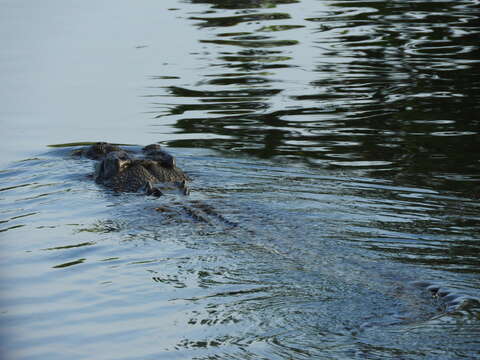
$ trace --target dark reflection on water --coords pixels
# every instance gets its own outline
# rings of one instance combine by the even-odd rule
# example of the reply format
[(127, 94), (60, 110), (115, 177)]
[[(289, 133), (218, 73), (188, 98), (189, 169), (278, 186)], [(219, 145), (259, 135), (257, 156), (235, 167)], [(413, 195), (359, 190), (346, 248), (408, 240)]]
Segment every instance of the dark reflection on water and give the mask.
[[(394, 179), (398, 182), (458, 191), (469, 197), (479, 196), (480, 164), (478, 156), (480, 95), (479, 7), (475, 2), (385, 1), (365, 2), (359, 1), (298, 3), (293, 1), (191, 1), (212, 6), (203, 13), (189, 18), (199, 29), (201, 42), (208, 44), (197, 62), (203, 64), (203, 79), (198, 84), (184, 81), (158, 83), (164, 90), (158, 122), (174, 120), (179, 134), (189, 134), (188, 139), (172, 141), (170, 145), (191, 147), (193, 138), (196, 145), (224, 151), (240, 151), (262, 158), (275, 158), (282, 161), (304, 162), (310, 165), (360, 170)], [(164, 110), (170, 96), (175, 103)]]
[[(199, 29), (199, 41), (205, 45), (202, 53), (195, 56), (199, 74), (195, 82), (179, 77), (175, 81), (156, 81), (156, 87), (147, 94), (153, 98), (155, 120), (152, 128), (165, 122), (177, 127), (178, 139), (169, 142), (170, 146), (210, 148), (222, 152), (228, 159), (243, 154), (277, 163), (324, 169), (353, 177), (341, 185), (338, 182), (332, 199), (305, 177), (299, 184), (286, 181), (284, 190), (294, 194), (286, 207), (301, 218), (302, 224), (287, 226), (295, 228), (292, 235), (283, 234), (275, 251), (295, 258), (291, 266), (303, 268), (298, 272), (278, 273), (283, 285), (299, 282), (291, 293), (286, 289), (279, 294), (261, 286), (255, 314), (260, 317), (275, 314), (275, 321), (260, 320), (272, 329), (263, 339), (269, 346), (256, 348), (245, 334), (240, 342), (229, 337), (216, 339), (213, 343), (185, 340), (179, 348), (209, 348), (234, 343), (243, 349), (249, 341), (243, 357), (255, 358), (261, 354), (266, 358), (330, 356), (374, 359), (479, 356), (477, 312), (465, 327), (437, 321), (434, 310), (412, 296), (412, 289), (386, 290), (387, 282), (425, 277), (447, 282), (450, 290), (478, 295), (480, 270), (478, 234), (480, 196), (480, 38), (479, 5), (471, 1), (363, 1), (291, 2), (237, 1), (190, 1), (195, 4), (207, 4), (209, 8), (189, 16), (192, 25)], [(368, 251), (361, 256), (388, 259), (397, 265), (387, 271), (385, 265), (357, 263), (350, 254), (338, 259), (336, 252), (327, 252), (330, 260), (324, 263), (325, 248), (318, 248), (318, 235), (310, 233), (322, 223), (323, 242), (331, 224), (338, 231), (341, 226), (342, 241)], [(390, 307), (377, 298), (367, 296), (362, 278), (386, 285), (383, 293), (392, 293), (403, 309), (379, 316), (368, 310)], [(472, 353), (454, 350), (443, 343), (429, 342), (454, 332), (462, 335)], [(381, 326), (396, 323), (392, 318), (420, 319), (431, 316), (429, 325), (390, 331)], [(323, 281), (326, 268), (340, 275), (350, 285), (337, 287)], [(333, 210), (330, 204), (344, 200), (348, 208)], [(356, 343), (354, 350), (348, 344), (352, 333)], [(380, 267), (386, 272), (380, 278), (375, 277)], [(281, 202), (278, 195), (266, 201)], [(348, 320), (339, 315), (344, 310), (350, 317)], [(235, 302), (236, 309), (243, 309), (242, 302)], [(347, 262), (352, 268), (336, 268)], [(307, 294), (311, 286), (321, 290)], [(331, 304), (329, 296), (341, 298)], [(392, 347), (392, 339), (402, 339)], [(272, 284), (264, 278), (260, 284)]]

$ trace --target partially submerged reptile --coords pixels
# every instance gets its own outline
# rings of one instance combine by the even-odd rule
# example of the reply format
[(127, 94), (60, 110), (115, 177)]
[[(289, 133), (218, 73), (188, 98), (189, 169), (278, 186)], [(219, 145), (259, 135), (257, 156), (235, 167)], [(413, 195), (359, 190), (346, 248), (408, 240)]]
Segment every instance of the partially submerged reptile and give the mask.
[[(94, 178), (96, 182), (119, 192), (133, 192), (144, 191), (147, 195), (162, 196), (161, 188), (169, 185), (180, 189), (184, 195), (189, 195), (189, 190), (187, 186), (188, 177), (176, 164), (175, 158), (156, 144), (149, 145), (143, 148), (140, 155), (116, 145), (104, 142), (99, 142), (87, 147), (76, 150), (74, 154), (98, 161), (95, 166)], [(427, 291), (433, 299), (438, 300), (438, 311), (437, 316), (442, 316), (464, 310), (478, 311), (480, 307), (480, 299), (460, 294), (432, 282), (416, 281), (410, 285)], [(237, 226), (237, 224), (227, 219), (208, 204), (201, 201), (190, 201), (189, 205), (182, 203), (179, 207), (192, 218), (204, 223), (210, 223), (209, 218), (214, 217), (231, 227)], [(416, 307), (414, 299), (407, 301), (412, 294), (412, 290), (400, 291), (397, 296), (403, 299), (406, 304), (410, 303), (410, 308), (414, 311)], [(158, 207), (156, 211), (172, 211), (163, 207)], [(401, 319), (408, 322), (415, 319)]]
[[(174, 188), (179, 189), (183, 195), (189, 195), (190, 191), (187, 183), (190, 179), (176, 164), (176, 160), (172, 155), (165, 151), (157, 144), (152, 144), (144, 147), (140, 154), (124, 149), (117, 145), (104, 142), (99, 142), (89, 146), (75, 150), (73, 154), (77, 156), (83, 156), (98, 161), (95, 165), (95, 171), (93, 176), (96, 182), (112, 189), (117, 192), (136, 192), (143, 191), (148, 195), (159, 196), (163, 195), (163, 190)], [(203, 223), (211, 223), (210, 219), (214, 218), (230, 227), (234, 227), (238, 224), (227, 219), (212, 207), (204, 202), (198, 201), (189, 201), (190, 206), (184, 203), (178, 207), (191, 218)], [(158, 206), (157, 211), (169, 213), (172, 209)]]
[(181, 169), (176, 166), (175, 158), (170, 154), (161, 149), (160, 145), (156, 144), (152, 144), (143, 148), (141, 156), (136, 156), (116, 145), (103, 142), (99, 142), (87, 147), (75, 151), (74, 154), (78, 155), (82, 155), (94, 160), (99, 160), (95, 167), (94, 179), (97, 183), (102, 184), (118, 192), (135, 192), (143, 190), (149, 195), (161, 196), (162, 192), (157, 184), (169, 184), (182, 190), (185, 195), (189, 193), (187, 185), (188, 178)]

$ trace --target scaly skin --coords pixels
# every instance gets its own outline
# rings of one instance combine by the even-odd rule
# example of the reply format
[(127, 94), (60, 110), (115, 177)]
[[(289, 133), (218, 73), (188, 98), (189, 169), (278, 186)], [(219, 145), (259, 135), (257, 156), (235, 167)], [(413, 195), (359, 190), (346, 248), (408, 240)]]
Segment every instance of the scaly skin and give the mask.
[(146, 148), (151, 148), (144, 151), (149, 159), (132, 159), (121, 149), (117, 147), (110, 147), (103, 144), (95, 144), (89, 149), (93, 148), (96, 153), (98, 148), (106, 151), (110, 150), (96, 166), (95, 177), (95, 181), (119, 192), (136, 192), (140, 190), (145, 190), (148, 194), (160, 196), (162, 192), (153, 185), (160, 183), (171, 183), (184, 190), (184, 194), (188, 193), (186, 182), (188, 178), (181, 169), (177, 168), (173, 156), (161, 150), (159, 146), (151, 145)]
[(111, 176), (105, 177), (105, 167), (110, 167), (104, 161), (98, 165), (104, 168), (103, 172), (96, 177), (96, 181), (119, 192), (136, 192), (143, 189), (147, 190), (157, 183), (172, 183), (181, 187), (187, 179), (181, 170), (177, 168), (171, 169), (166, 169), (158, 165), (154, 162), (150, 160), (129, 160), (121, 164), (121, 171), (115, 172), (110, 172)]

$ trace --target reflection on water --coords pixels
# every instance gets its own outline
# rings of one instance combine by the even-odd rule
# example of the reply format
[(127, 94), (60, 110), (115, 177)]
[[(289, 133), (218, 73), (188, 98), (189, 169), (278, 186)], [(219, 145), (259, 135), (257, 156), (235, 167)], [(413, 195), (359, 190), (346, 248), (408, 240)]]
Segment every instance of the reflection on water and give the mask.
[(179, 134), (189, 134), (188, 138), (170, 142), (176, 146), (191, 146), (193, 133), (198, 146), (227, 151), (238, 150), (263, 158), (276, 158), (336, 168), (351, 168), (397, 179), (399, 183), (433, 186), (463, 192), (467, 196), (478, 196), (478, 188), (480, 165), (477, 154), (480, 123), (477, 116), (480, 92), (479, 9), (472, 1), (449, 2), (395, 1), (361, 2), (307, 2), (310, 6), (292, 1), (192, 1), (212, 6), (201, 13), (190, 16), (189, 20), (198, 28), (206, 50), (195, 60), (202, 64), (203, 81), (193, 83), (180, 79), (176, 81), (157, 81), (159, 97), (157, 123), (174, 120)]
[[(189, 70), (177, 67), (178, 73), (167, 73), (159, 61), (158, 73), (146, 74), (150, 86), (142, 90), (153, 114), (150, 131), (163, 134), (166, 127), (176, 129), (175, 139), (168, 142), (179, 164), (192, 178), (192, 195), (186, 199), (167, 194), (159, 199), (138, 194), (117, 194), (92, 182), (92, 161), (70, 156), (74, 143), (57, 146), (0, 170), (0, 322), (0, 357), (8, 359), (100, 358), (105, 359), (471, 359), (480, 357), (479, 167), (479, 47), (478, 3), (470, 1), (297, 1), (291, 0), (197, 1), (169, 3), (168, 13), (196, 28), (202, 50), (186, 58)], [(194, 219), (188, 212), (199, 203), (216, 210), (226, 221)], [(191, 67), (199, 74), (193, 81)]]

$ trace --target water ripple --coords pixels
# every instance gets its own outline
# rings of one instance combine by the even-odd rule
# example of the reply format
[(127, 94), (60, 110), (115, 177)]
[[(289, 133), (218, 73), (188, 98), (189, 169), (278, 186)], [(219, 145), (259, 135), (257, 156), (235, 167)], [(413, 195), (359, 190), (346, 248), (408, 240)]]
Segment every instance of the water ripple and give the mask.
[[(475, 91), (478, 87), (478, 79), (473, 75), (478, 65), (478, 29), (475, 15), (479, 10), (470, 2), (442, 2), (442, 10), (434, 3), (421, 2), (342, 2), (330, 1), (314, 9), (314, 15), (296, 11), (294, 17), (285, 12), (273, 12), (255, 7), (244, 14), (233, 12), (230, 7), (215, 3), (214, 10), (207, 16), (190, 17), (201, 30), (206, 26), (210, 29), (201, 40), (211, 52), (200, 61), (205, 65), (202, 76), (209, 80), (198, 82), (195, 91), (171, 91), (175, 87), (164, 86), (175, 101), (159, 118), (176, 120), (179, 131), (186, 134), (195, 134), (202, 146), (228, 151), (242, 151), (252, 155), (306, 162), (310, 165), (341, 167), (357, 166), (398, 176), (405, 176), (419, 159), (408, 154), (421, 145), (430, 161), (422, 163), (425, 174), (460, 171), (449, 150), (460, 144), (462, 154), (473, 154), (478, 133), (478, 124), (471, 115), (477, 105)], [(471, 164), (462, 179), (474, 178), (479, 164), (467, 155), (464, 162)], [(177, 140), (171, 145), (187, 146), (193, 137)], [(424, 132), (418, 121), (431, 124), (431, 131)], [(434, 141), (437, 136), (449, 142), (448, 148)], [(227, 78), (221, 71), (211, 72), (210, 67), (229, 70)], [(438, 126), (440, 120), (454, 121), (451, 126)], [(436, 160), (438, 148), (443, 148), (442, 162)], [(421, 134), (431, 136), (427, 142), (423, 139), (414, 139)], [(335, 159), (351, 157), (351, 161), (339, 161)], [(239, 100), (238, 94), (245, 94), (244, 101)], [(238, 46), (239, 50), (229, 49), (230, 45)], [(225, 26), (233, 28), (228, 32), (223, 31)], [(221, 99), (208, 98), (217, 94)], [(351, 144), (347, 152), (342, 147)], [(443, 175), (435, 180), (440, 184)]]
[[(174, 64), (148, 54), (149, 62), (158, 63), (158, 71), (144, 74), (149, 83), (141, 91), (151, 119), (149, 130), (156, 140), (165, 138), (179, 165), (193, 178), (189, 199), (166, 196), (158, 199), (135, 194), (116, 194), (96, 184), (91, 177), (92, 161), (69, 156), (74, 147), (90, 142), (58, 145), (0, 171), (1, 250), (0, 254), (1, 320), (0, 339), (7, 358), (125, 358), (255, 359), (442, 358), (447, 354), (461, 359), (478, 357), (479, 293), (479, 169), (479, 52), (478, 1), (392, 1), (190, 0), (167, 12), (194, 29), (198, 48)], [(222, 216), (199, 222), (192, 215), (201, 203)], [(155, 17), (158, 33), (158, 49), (166, 49), (165, 30), (169, 27)], [(136, 46), (136, 57), (155, 47)]]
[[(475, 323), (476, 306), (443, 314), (429, 292), (409, 287), (408, 283), (420, 275), (443, 289), (452, 289), (449, 294), (453, 299), (478, 298), (478, 280), (473, 280), (479, 265), (475, 257), (478, 242), (472, 234), (477, 232), (479, 218), (476, 203), (427, 188), (400, 186), (391, 181), (362, 177), (347, 177), (340, 173), (277, 165), (268, 161), (253, 161), (249, 158), (225, 157), (200, 149), (173, 149), (183, 167), (192, 177), (192, 202), (203, 201), (216, 208), (226, 218), (239, 224), (236, 228), (227, 229), (157, 212), (158, 200), (134, 194), (115, 195), (96, 185), (87, 175), (92, 169), (84, 161), (72, 158), (59, 161), (54, 153), (29, 169), (39, 180), (34, 186), (13, 188), (5, 207), (10, 209), (8, 225), (18, 222), (21, 226), (3, 231), (2, 252), (10, 255), (1, 257), (4, 326), (9, 339), (8, 352), (16, 354), (47, 354), (50, 348), (61, 349), (87, 340), (93, 348), (102, 349), (111, 339), (137, 347), (136, 354), (177, 354), (190, 358), (224, 355), (233, 358), (250, 353), (252, 357), (288, 355), (294, 359), (309, 355), (341, 357), (361, 349), (363, 343), (388, 341), (398, 330), (407, 329), (418, 338), (430, 333), (435, 320), (450, 338), (456, 327), (446, 330), (443, 322), (468, 321)], [(46, 195), (32, 200), (36, 211), (8, 207), (29, 192)], [(66, 167), (77, 171), (75, 176), (64, 176), (68, 185), (53, 181), (60, 178)], [(407, 350), (414, 339), (407, 336), (401, 346)], [(78, 335), (78, 330), (93, 328), (93, 335)], [(164, 198), (164, 206), (180, 206)], [(463, 235), (454, 235), (453, 227)], [(44, 194), (45, 186), (53, 190)]]

